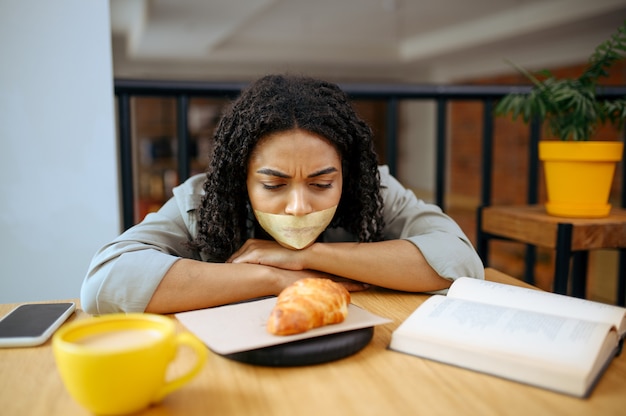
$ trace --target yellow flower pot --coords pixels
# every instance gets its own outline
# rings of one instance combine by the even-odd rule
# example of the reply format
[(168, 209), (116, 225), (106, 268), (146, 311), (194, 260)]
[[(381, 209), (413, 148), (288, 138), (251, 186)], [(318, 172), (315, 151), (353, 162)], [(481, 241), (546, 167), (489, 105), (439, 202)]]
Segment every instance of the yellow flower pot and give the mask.
[(608, 216), (611, 206), (608, 202), (616, 164), (621, 160), (623, 152), (623, 142), (604, 142), (592, 141), (580, 142), (558, 141), (541, 141), (539, 145), (539, 158), (544, 164), (548, 200), (546, 204), (546, 210), (548, 214), (557, 216), (579, 218), (595, 218)]

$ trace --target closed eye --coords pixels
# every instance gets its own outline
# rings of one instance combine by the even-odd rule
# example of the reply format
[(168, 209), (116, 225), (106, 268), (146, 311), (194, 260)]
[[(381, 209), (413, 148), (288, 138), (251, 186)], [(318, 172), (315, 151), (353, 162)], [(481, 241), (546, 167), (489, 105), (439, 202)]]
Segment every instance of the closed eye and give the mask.
[(318, 188), (325, 189), (329, 189), (333, 187), (333, 185), (332, 183), (326, 184), (319, 183), (315, 183), (311, 185), (314, 186)]
[(265, 183), (261, 185), (263, 185), (263, 189), (268, 190), (275, 190), (280, 188), (286, 185), (284, 184), (276, 184), (278, 185), (265, 184)]

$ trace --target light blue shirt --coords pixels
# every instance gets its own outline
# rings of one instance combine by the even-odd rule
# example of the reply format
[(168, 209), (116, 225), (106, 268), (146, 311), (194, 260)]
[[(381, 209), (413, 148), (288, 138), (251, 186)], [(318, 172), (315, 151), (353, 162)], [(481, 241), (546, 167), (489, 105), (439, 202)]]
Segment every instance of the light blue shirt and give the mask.
[[(186, 245), (197, 236), (197, 220), (196, 211), (204, 191), (202, 186), (206, 176), (202, 174), (190, 178), (174, 189), (173, 196), (158, 212), (148, 214), (142, 222), (129, 229), (113, 241), (99, 250), (93, 258), (81, 289), (81, 306), (87, 313), (98, 314), (118, 312), (143, 312), (160, 282), (171, 266), (180, 258), (188, 258), (206, 261), (212, 261)], [(481, 261), (468, 238), (456, 223), (436, 206), (422, 201), (390, 175), (387, 166), (380, 166), (380, 170), (384, 210), (383, 214), (385, 223), (384, 240), (403, 239), (410, 241), (417, 246), (431, 267), (441, 276), (450, 280), (465, 276), (484, 279), (484, 269)], [(342, 229), (327, 229), (323, 235), (323, 242), (357, 241), (355, 236)], [(445, 289), (436, 293), (446, 293)]]

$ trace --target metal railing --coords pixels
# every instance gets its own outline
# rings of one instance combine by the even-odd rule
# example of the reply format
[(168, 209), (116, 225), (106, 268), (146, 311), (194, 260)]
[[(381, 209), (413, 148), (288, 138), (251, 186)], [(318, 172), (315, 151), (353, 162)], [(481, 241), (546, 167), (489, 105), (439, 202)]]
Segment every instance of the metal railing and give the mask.
[[(387, 163), (395, 176), (397, 167), (398, 103), (402, 100), (424, 100), (436, 103), (436, 130), (434, 139), (436, 144), (435, 192), (434, 203), (445, 208), (445, 186), (447, 173), (446, 158), (446, 136), (447, 102), (461, 100), (477, 100), (483, 102), (482, 166), (480, 203), (485, 206), (491, 203), (492, 184), (494, 102), (510, 92), (529, 92), (530, 86), (434, 85), (341, 84), (341, 88), (354, 99), (372, 99), (385, 101), (387, 105), (386, 146)], [(181, 181), (189, 177), (190, 170), (188, 157), (189, 137), (186, 115), (191, 97), (214, 97), (235, 98), (246, 83), (162, 81), (116, 79), (114, 83), (115, 93), (118, 100), (118, 119), (122, 198), (123, 225), (125, 229), (134, 223), (131, 129), (130, 98), (134, 96), (149, 96), (172, 97), (176, 99), (177, 117), (178, 175)], [(528, 185), (527, 204), (537, 203), (537, 185), (538, 166), (537, 143), (540, 137), (539, 122), (531, 123), (528, 153)], [(614, 98), (626, 96), (626, 87), (605, 87), (601, 94), (605, 97)], [(622, 207), (626, 199), (626, 186), (622, 186), (621, 195)], [(622, 169), (622, 184), (626, 183), (626, 169)]]

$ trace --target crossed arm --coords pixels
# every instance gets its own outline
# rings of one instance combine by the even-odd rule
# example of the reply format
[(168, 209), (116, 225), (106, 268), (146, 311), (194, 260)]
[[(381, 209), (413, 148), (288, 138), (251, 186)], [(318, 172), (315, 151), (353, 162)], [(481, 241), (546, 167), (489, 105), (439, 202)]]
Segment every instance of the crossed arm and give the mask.
[(428, 264), (417, 247), (407, 240), (395, 240), (372, 243), (316, 243), (305, 249), (298, 251), (287, 249), (272, 241), (250, 239), (225, 263), (208, 263), (187, 259), (179, 259), (165, 275), (147, 306), (146, 312), (164, 313), (209, 307), (262, 296), (275, 295), (294, 281), (305, 276), (326, 277), (339, 281), (352, 291), (365, 289), (371, 284), (399, 290), (415, 292), (440, 290), (449, 287), (450, 281), (439, 276)]

